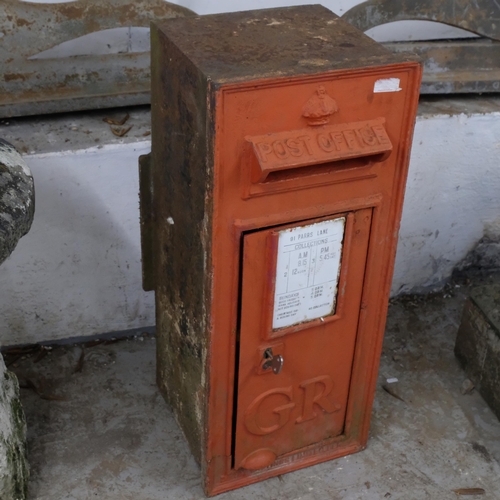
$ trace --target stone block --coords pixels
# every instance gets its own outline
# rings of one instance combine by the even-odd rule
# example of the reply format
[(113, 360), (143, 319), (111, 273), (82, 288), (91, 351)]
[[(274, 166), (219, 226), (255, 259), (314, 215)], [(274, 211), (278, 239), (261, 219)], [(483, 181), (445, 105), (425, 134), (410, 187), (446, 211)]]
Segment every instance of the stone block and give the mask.
[(12, 145), (0, 138), (0, 264), (11, 254), (17, 244), (19, 239), (29, 231), (34, 215), (34, 185), (31, 173), (25, 161)]
[(19, 397), (19, 386), (16, 376), (6, 368), (3, 358), (0, 353), (0, 500), (23, 500), (27, 498), (29, 471), (27, 459), (26, 434), (26, 421)]
[(455, 346), (455, 354), (477, 389), (496, 415), (500, 420), (500, 285), (485, 285), (474, 289), (471, 293), (465, 304)]

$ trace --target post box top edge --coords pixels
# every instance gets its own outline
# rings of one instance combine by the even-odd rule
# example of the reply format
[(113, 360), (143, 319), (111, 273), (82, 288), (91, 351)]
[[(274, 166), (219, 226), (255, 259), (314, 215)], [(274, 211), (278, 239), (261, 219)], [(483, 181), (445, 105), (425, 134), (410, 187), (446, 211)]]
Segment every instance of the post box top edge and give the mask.
[(321, 5), (299, 6), (180, 18), (164, 21), (156, 28), (172, 43), (208, 78), (214, 82), (226, 83), (248, 81), (263, 78), (298, 76), (337, 70), (378, 66), (407, 62), (409, 57), (394, 54)]

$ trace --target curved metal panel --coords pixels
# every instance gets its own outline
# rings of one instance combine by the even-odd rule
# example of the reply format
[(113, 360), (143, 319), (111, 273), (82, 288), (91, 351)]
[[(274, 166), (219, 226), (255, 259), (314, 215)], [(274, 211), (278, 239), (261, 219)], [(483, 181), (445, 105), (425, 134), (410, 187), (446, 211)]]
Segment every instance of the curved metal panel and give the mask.
[(413, 0), (368, 0), (354, 7), (345, 13), (343, 18), (362, 31), (388, 23), (398, 21), (421, 20), (439, 22), (478, 34), (481, 38), (467, 39), (384, 43), (388, 49), (396, 53), (411, 53), (422, 58), (424, 69), (421, 90), (421, 94), (475, 93), (496, 92), (500, 90), (499, 58), (500, 54), (500, 3), (495, 0)]
[(33, 56), (67, 41), (92, 33), (119, 27), (149, 27), (151, 20), (160, 21), (171, 18), (194, 15), (191, 10), (160, 0), (79, 0), (75, 2), (52, 4), (27, 3), (17, 0), (1, 0), (0, 5), (0, 68), (0, 117), (4, 117), (149, 103), (150, 59), (149, 51), (140, 53), (126, 52), (115, 54), (78, 56), (47, 59), (29, 59)]
[(500, 3), (490, 0), (447, 0), (369, 0), (354, 7), (343, 15), (343, 19), (347, 21), (363, 31), (389, 22), (409, 20), (423, 20), (439, 22), (463, 29), (495, 40), (500, 40)]

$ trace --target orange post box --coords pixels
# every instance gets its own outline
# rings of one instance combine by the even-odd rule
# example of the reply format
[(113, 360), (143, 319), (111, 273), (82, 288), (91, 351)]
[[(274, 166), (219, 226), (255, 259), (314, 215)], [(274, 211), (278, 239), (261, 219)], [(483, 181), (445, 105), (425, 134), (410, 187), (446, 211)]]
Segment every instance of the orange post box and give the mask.
[(382, 341), (421, 75), (419, 63), (391, 53), (324, 8), (316, 5), (177, 19), (152, 28), (152, 156), (141, 160), (141, 201), (145, 287), (156, 291), (157, 325), (157, 381), (202, 468), (206, 493), (211, 495), (361, 450), (366, 445)]

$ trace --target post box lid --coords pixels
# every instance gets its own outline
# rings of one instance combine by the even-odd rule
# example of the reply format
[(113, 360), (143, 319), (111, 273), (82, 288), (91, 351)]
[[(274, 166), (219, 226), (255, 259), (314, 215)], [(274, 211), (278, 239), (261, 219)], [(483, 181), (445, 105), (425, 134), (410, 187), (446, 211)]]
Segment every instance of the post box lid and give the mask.
[(174, 19), (163, 22), (158, 28), (204, 75), (216, 83), (225, 83), (274, 77), (298, 76), (335, 70), (394, 64), (416, 59), (409, 56), (394, 54), (321, 5), (300, 6), (268, 9)]

